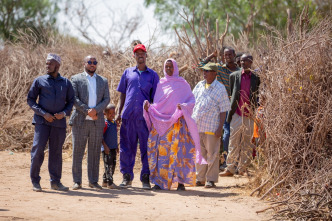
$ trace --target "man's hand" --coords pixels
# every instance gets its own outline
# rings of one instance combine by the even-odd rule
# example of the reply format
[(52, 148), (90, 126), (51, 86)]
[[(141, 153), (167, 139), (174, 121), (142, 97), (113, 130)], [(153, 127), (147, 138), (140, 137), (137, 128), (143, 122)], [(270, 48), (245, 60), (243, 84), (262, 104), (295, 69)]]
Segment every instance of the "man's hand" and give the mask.
[(215, 136), (218, 138), (220, 138), (222, 134), (222, 127), (219, 127), (215, 132)]
[(59, 113), (54, 114), (55, 118), (59, 120), (65, 117), (65, 113), (63, 112)]
[(44, 116), (45, 119), (49, 122), (53, 122), (56, 118), (50, 114), (48, 113), (47, 112)]
[(211, 54), (212, 58), (215, 57), (217, 57), (218, 51), (216, 50)]
[(94, 120), (97, 120), (99, 118), (97, 117), (99, 116), (95, 115), (91, 117), (93, 121)]
[(93, 117), (93, 116), (97, 115), (97, 111), (93, 108), (88, 110), (88, 114), (92, 119)]

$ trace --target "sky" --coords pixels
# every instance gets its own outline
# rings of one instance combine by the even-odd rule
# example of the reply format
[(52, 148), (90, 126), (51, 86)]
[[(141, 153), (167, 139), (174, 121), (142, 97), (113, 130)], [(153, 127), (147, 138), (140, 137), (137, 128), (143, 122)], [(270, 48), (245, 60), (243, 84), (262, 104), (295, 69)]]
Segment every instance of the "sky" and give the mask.
[[(81, 17), (90, 18), (94, 27), (86, 29), (86, 34), (96, 43), (106, 46), (107, 44), (111, 47), (117, 45), (121, 48), (125, 48), (129, 46), (131, 41), (135, 39), (139, 39), (145, 44), (153, 43), (156, 48), (162, 44), (167, 45), (171, 45), (175, 40), (173, 33), (168, 34), (161, 29), (159, 21), (154, 18), (154, 7), (144, 8), (144, 0), (85, 0), (81, 1), (75, 0), (67, 0), (71, 3), (66, 15), (66, 4), (62, 3), (58, 21), (59, 21), (60, 31), (72, 35), (85, 42), (90, 42), (85, 38), (81, 34), (74, 25), (81, 28), (85, 26), (80, 24), (80, 20), (76, 9), (81, 9), (81, 5), (80, 2), (84, 2), (87, 10), (82, 13)], [(142, 19), (134, 19), (139, 21), (141, 21), (129, 39), (125, 37), (121, 38), (119, 33), (123, 30), (121, 25), (127, 20), (136, 16)], [(151, 42), (152, 36), (155, 37), (153, 42)], [(108, 42), (104, 41), (108, 38)]]

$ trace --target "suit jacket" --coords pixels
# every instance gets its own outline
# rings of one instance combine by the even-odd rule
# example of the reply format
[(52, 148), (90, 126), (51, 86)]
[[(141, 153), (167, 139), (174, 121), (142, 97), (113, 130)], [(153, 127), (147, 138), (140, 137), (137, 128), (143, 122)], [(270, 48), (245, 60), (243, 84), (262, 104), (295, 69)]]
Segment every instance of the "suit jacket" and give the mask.
[[(85, 72), (72, 76), (71, 80), (74, 90), (75, 94), (74, 107), (72, 114), (68, 123), (72, 126), (79, 126), (83, 124), (85, 120), (88, 113), (89, 108), (88, 103), (89, 99), (88, 82)], [(98, 118), (96, 121), (96, 125), (103, 128), (105, 126), (105, 122), (103, 112), (107, 105), (109, 104), (110, 100), (109, 90), (108, 83), (107, 79), (101, 76), (96, 74), (96, 83), (97, 103), (94, 109), (96, 109)]]
[[(241, 77), (242, 69), (238, 70), (240, 71), (233, 72), (230, 76), (230, 80), (231, 100), (231, 110), (228, 115), (227, 118), (227, 122), (230, 123), (232, 119), (232, 117), (236, 111), (240, 97), (241, 81)], [(254, 73), (252, 72), (250, 83), (250, 99), (252, 109), (257, 107), (257, 98), (260, 81), (259, 77)]]

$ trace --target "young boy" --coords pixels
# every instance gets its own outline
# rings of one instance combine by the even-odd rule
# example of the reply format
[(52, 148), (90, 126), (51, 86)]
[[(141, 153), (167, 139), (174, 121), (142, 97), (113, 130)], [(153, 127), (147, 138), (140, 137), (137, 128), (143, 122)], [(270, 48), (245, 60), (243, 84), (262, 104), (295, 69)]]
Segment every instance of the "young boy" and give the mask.
[(114, 122), (115, 112), (115, 105), (113, 104), (109, 104), (104, 111), (104, 114), (106, 118), (105, 123), (103, 138), (102, 144), (103, 144), (101, 148), (105, 171), (103, 175), (103, 180), (102, 187), (107, 187), (111, 189), (118, 187), (113, 183), (113, 175), (115, 170), (116, 162), (116, 156), (118, 151), (117, 130), (117, 125), (115, 121)]

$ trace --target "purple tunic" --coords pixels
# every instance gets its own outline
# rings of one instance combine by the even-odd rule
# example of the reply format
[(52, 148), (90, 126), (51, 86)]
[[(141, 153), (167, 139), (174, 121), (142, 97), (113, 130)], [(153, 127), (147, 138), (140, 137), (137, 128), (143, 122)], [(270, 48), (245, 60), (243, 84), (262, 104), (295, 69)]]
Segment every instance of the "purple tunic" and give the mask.
[(151, 104), (153, 99), (159, 79), (159, 77), (157, 73), (151, 69), (147, 68), (141, 74), (137, 67), (130, 67), (125, 70), (122, 76), (119, 84), (117, 90), (118, 91), (126, 95), (124, 107), (122, 115), (122, 119), (137, 118), (143, 120), (143, 104), (144, 100), (148, 100)]

